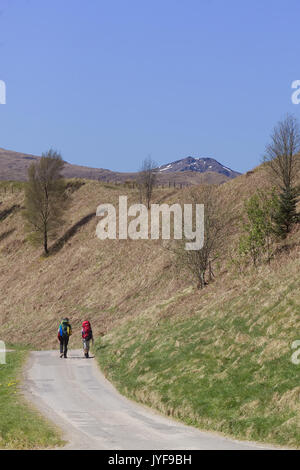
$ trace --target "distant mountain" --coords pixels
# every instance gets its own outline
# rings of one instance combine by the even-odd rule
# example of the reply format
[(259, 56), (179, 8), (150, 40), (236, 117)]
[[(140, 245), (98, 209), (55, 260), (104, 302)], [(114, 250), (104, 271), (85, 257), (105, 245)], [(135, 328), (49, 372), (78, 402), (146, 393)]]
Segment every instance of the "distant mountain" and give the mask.
[[(238, 173), (222, 165), (215, 160), (210, 158), (202, 158), (198, 159), (190, 157), (161, 166), (157, 170), (157, 180), (158, 184), (167, 185), (173, 184), (180, 185), (215, 184), (221, 184), (238, 175)], [(31, 163), (39, 161), (40, 157), (38, 156), (20, 153), (0, 148), (0, 180), (7, 180), (26, 181), (28, 169)], [(112, 171), (107, 169), (97, 168), (92, 168), (84, 166), (76, 165), (66, 162), (62, 174), (67, 178), (82, 178), (102, 181), (106, 182), (119, 183), (135, 180), (137, 176), (137, 172), (125, 173)]]
[(203, 173), (210, 172), (221, 174), (229, 178), (233, 178), (241, 174), (223, 165), (214, 159), (213, 158), (205, 157), (194, 158), (190, 156), (187, 157), (168, 164), (163, 165), (158, 168), (158, 171), (167, 173), (172, 172), (190, 171)]

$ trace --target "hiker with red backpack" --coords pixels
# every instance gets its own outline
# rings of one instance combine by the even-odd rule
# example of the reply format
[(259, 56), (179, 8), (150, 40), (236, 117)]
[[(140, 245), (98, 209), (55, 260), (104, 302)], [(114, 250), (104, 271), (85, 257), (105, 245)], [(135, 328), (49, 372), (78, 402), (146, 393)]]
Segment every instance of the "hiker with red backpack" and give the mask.
[(70, 337), (72, 333), (72, 329), (68, 318), (64, 318), (61, 322), (58, 331), (58, 339), (60, 343), (60, 358), (65, 357), (63, 358), (67, 358), (67, 353), (69, 338)]
[(90, 322), (87, 320), (82, 323), (82, 340), (83, 344), (84, 356), (87, 358), (89, 358), (90, 341), (94, 342), (92, 330)]

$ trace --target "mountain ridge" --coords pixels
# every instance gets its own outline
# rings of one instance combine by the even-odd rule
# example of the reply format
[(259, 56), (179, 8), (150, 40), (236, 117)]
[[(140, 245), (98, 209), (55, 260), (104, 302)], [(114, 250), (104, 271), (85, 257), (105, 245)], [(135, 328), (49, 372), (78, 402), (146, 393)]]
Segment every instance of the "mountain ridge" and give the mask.
[[(232, 170), (211, 158), (199, 158), (187, 157), (170, 163), (164, 164), (157, 168), (157, 184), (166, 184), (171, 183), (184, 185), (199, 184), (221, 184), (241, 174)], [(0, 147), (0, 180), (5, 180), (26, 181), (28, 168), (32, 162), (37, 162), (41, 157), (31, 154), (27, 154), (4, 149)], [(81, 178), (101, 181), (122, 183), (135, 180), (138, 172), (119, 172), (101, 168), (94, 168), (86, 166), (73, 164), (66, 162), (63, 171), (63, 176), (67, 178)]]
[(229, 178), (233, 178), (240, 175), (242, 173), (237, 172), (222, 164), (215, 159), (210, 157), (193, 157), (189, 156), (164, 165), (161, 165), (158, 169), (159, 172), (165, 171), (166, 172), (189, 171), (194, 171), (202, 173), (209, 172), (209, 171), (218, 173), (223, 174)]

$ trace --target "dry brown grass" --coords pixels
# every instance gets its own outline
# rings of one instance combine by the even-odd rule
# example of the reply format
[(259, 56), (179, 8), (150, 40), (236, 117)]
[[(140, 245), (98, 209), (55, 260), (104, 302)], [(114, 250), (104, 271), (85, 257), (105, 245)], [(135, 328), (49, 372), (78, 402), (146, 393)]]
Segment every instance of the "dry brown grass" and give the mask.
[[(158, 242), (122, 240), (102, 242), (95, 236), (96, 216), (80, 227), (58, 252), (47, 258), (41, 257), (41, 250), (35, 248), (25, 241), (21, 213), (9, 215), (0, 225), (0, 284), (1, 296), (0, 317), (5, 341), (20, 341), (33, 344), (37, 347), (54, 347), (56, 343), (55, 333), (58, 322), (62, 316), (68, 315), (72, 322), (74, 331), (79, 333), (80, 322), (87, 316), (91, 319), (96, 335), (124, 317), (133, 315), (151, 304), (151, 296), (154, 292), (163, 299), (178, 289), (178, 282), (174, 282), (170, 274), (172, 268), (165, 269), (169, 256)], [(117, 205), (119, 194), (127, 194), (131, 202), (137, 202), (137, 193), (133, 190), (122, 188), (111, 189), (94, 182), (88, 182), (72, 195), (72, 204), (64, 227), (62, 227), (61, 236), (71, 227), (88, 214), (94, 211), (100, 203), (109, 202)], [(16, 203), (23, 204), (23, 193), (5, 195), (1, 209), (8, 208)], [(169, 194), (174, 194), (174, 190), (156, 190), (157, 201)], [(73, 344), (79, 344), (74, 334)], [(8, 235), (1, 239), (2, 232)]]
[[(206, 307), (228, 300), (232, 296), (236, 298), (235, 309), (239, 307), (237, 294), (250, 290), (252, 283), (257, 282), (257, 272), (244, 276), (234, 275), (227, 270), (224, 263), (215, 281), (205, 289), (205, 293), (199, 293), (185, 272), (177, 272), (170, 252), (164, 248), (162, 241), (100, 240), (95, 235), (97, 220), (94, 216), (78, 228), (59, 250), (47, 258), (41, 256), (41, 250), (35, 248), (25, 241), (21, 211), (12, 213), (0, 223), (0, 318), (3, 340), (27, 343), (39, 348), (57, 347), (56, 330), (62, 316), (70, 317), (74, 332), (72, 346), (80, 345), (80, 324), (86, 318), (90, 318), (96, 336), (111, 329), (115, 325), (142, 313), (152, 311), (157, 319), (179, 315), (206, 315)], [(94, 211), (99, 204), (109, 202), (117, 205), (119, 195), (128, 194), (130, 204), (138, 201), (137, 191), (123, 186), (112, 186), (92, 181), (87, 182), (72, 194), (72, 203), (61, 231), (60, 237), (86, 216)], [(244, 201), (259, 187), (265, 187), (266, 177), (262, 169), (257, 169), (249, 176), (243, 175), (219, 187), (219, 191), (224, 203), (224, 210), (232, 220), (226, 243), (229, 250), (238, 232), (238, 216)], [(190, 189), (177, 190), (172, 189), (155, 189), (155, 202), (184, 202), (188, 199)], [(276, 266), (263, 267), (262, 281), (275, 268), (281, 276), (281, 267), (299, 251), (299, 232), (295, 231), (292, 238), (294, 244), (291, 252), (281, 254)], [(23, 192), (2, 194), (1, 212), (15, 205), (23, 206)], [(255, 301), (248, 327), (264, 320), (255, 310)], [(241, 336), (236, 340), (242, 344), (248, 339)], [(266, 306), (269, 300), (266, 295)]]

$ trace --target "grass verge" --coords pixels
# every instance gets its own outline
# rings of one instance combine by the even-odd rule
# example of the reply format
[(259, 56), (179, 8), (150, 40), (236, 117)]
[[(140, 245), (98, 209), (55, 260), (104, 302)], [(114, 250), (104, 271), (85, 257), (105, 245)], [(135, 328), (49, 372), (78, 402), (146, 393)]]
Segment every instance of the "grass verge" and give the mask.
[(105, 374), (124, 395), (157, 409), (163, 413), (204, 430), (220, 432), (235, 438), (300, 448), (300, 366), (291, 362), (291, 344), (297, 337), (295, 326), (299, 324), (299, 304), (293, 302), (299, 286), (291, 285), (267, 307), (263, 305), (265, 301), (265, 286), (261, 285), (255, 290), (256, 308), (253, 303), (253, 297), (248, 291), (220, 304), (201, 309), (196, 314), (172, 318), (159, 318), (152, 312), (151, 316), (146, 314), (119, 327), (96, 342), (95, 351), (101, 367)]
[(23, 347), (19, 346), (13, 346), (14, 352), (6, 353), (6, 364), (0, 364), (0, 448), (5, 449), (33, 449), (55, 447), (63, 444), (58, 430), (49, 424), (37, 411), (33, 409), (26, 403), (19, 389), (19, 384), (22, 367), (29, 351)]

